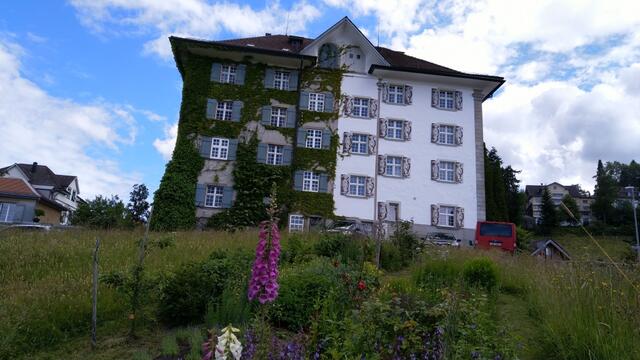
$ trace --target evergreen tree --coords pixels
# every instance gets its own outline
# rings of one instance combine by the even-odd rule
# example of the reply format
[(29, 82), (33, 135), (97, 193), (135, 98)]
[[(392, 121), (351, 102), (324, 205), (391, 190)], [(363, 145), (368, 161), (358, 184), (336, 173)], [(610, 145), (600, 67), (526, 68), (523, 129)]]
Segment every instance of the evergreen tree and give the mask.
[(601, 159), (598, 162), (597, 172), (595, 176), (596, 182), (594, 194), (594, 202), (592, 205), (592, 210), (596, 218), (606, 224), (611, 220), (614, 209), (613, 207), (613, 203), (617, 195), (617, 187), (618, 187), (614, 178), (610, 173), (608, 173), (603, 165)]
[(579, 209), (577, 204), (574, 198), (568, 194), (563, 197), (562, 201), (569, 211), (573, 214), (575, 218), (578, 222), (574, 221), (572, 217), (561, 207), (558, 208), (558, 220), (567, 222), (573, 225), (577, 225), (581, 218)]
[(550, 234), (552, 229), (558, 225), (558, 220), (556, 208), (553, 202), (550, 194), (547, 188), (545, 186), (542, 196), (540, 226), (541, 231), (545, 234)]
[(142, 223), (146, 222), (148, 217), (150, 205), (147, 201), (149, 194), (147, 187), (143, 184), (134, 184), (132, 190), (130, 193), (130, 199), (127, 208), (133, 221), (138, 223)]
[(492, 148), (488, 152), (485, 146), (485, 188), (486, 216), (487, 220), (496, 221), (509, 221), (521, 225), (524, 208), (524, 194), (519, 194), (519, 181), (516, 176), (520, 171), (514, 170), (511, 166), (503, 167), (503, 162), (496, 149)]

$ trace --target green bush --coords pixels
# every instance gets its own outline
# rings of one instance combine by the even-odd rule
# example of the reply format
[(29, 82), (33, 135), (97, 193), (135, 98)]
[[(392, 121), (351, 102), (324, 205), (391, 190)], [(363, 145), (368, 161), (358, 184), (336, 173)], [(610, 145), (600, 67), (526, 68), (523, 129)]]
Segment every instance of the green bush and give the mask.
[(403, 266), (408, 266), (414, 258), (420, 246), (420, 242), (417, 236), (412, 230), (413, 223), (408, 221), (397, 222), (393, 233), (390, 237), (391, 242), (396, 246), (397, 246), (400, 252)]
[(463, 272), (463, 276), (466, 283), (472, 286), (476, 286), (483, 287), (488, 290), (495, 288), (498, 282), (498, 271), (497, 267), (493, 261), (487, 258), (477, 258), (465, 262)]
[(319, 256), (323, 256), (339, 260), (344, 263), (361, 263), (370, 257), (372, 252), (372, 247), (369, 240), (366, 238), (341, 234), (323, 234), (319, 241), (314, 245), (314, 253)]
[(405, 259), (402, 254), (401, 249), (393, 243), (385, 242), (381, 244), (380, 261), (380, 267), (385, 270), (390, 271), (396, 271), (402, 269), (405, 265)]
[(435, 259), (429, 259), (427, 262), (413, 269), (412, 274), (413, 279), (416, 285), (423, 288), (435, 289), (447, 287), (451, 286), (459, 280), (461, 270), (457, 264), (450, 261)]

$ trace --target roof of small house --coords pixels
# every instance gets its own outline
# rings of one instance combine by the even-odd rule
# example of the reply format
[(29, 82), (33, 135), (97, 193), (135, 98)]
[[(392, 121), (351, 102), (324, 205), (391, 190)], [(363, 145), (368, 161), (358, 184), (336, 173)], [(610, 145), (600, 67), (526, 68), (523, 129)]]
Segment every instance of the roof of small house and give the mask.
[(533, 248), (534, 249), (531, 255), (534, 256), (538, 254), (546, 248), (551, 246), (557, 249), (557, 251), (561, 253), (564, 259), (568, 260), (572, 259), (571, 258), (568, 253), (560, 244), (555, 241), (551, 239), (547, 239), (549, 240), (543, 240), (535, 242)]
[(563, 187), (568, 192), (571, 197), (578, 198), (591, 197), (588, 193), (582, 190), (580, 186), (576, 184), (574, 185), (568, 185), (568, 186), (557, 183), (553, 183), (546, 185), (526, 185), (525, 189), (525, 193), (530, 197), (535, 197), (542, 196), (544, 189), (545, 188), (553, 184), (556, 184)]
[(0, 179), (0, 196), (13, 197), (18, 198), (37, 199), (41, 196), (31, 188), (23, 179), (19, 178), (14, 178), (4, 177)]
[[(36, 163), (32, 164), (18, 163), (17, 165), (27, 177), (30, 183), (34, 185), (52, 186), (54, 189), (65, 190), (76, 178), (76, 176), (55, 174), (48, 166), (43, 165), (39, 165)], [(9, 167), (2, 169), (2, 170), (10, 168)]]

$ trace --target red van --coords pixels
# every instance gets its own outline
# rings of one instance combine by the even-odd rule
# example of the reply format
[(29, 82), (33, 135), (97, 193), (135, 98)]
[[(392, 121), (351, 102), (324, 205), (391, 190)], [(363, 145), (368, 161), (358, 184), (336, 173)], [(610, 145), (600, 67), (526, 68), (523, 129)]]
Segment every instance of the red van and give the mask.
[(512, 223), (502, 222), (484, 221), (477, 223), (475, 239), (476, 246), (485, 249), (489, 249), (493, 247), (497, 247), (505, 251), (514, 252), (516, 247), (516, 226)]

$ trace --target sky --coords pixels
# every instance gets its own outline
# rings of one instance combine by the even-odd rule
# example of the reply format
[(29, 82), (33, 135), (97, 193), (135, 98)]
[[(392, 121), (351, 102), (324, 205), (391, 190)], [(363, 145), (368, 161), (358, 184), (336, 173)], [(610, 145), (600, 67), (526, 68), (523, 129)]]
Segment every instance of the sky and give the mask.
[(371, 41), (458, 70), (506, 77), (507, 82), (484, 106), (485, 141), (488, 147), (496, 147), (504, 162), (521, 171), (521, 185), (547, 183), (579, 184), (592, 192), (597, 161), (640, 161), (640, 4), (637, 0), (599, 1), (576, 0), (534, 1), (487, 0), (483, 1), (453, 0), (358, 1), (346, 0), (293, 1), (137, 0), (106, 0), (32, 1), (0, 1), (0, 167), (18, 162), (47, 164), (55, 173), (78, 175), (81, 197), (116, 194), (126, 199), (133, 183), (145, 183), (152, 192), (156, 190), (172, 151), (176, 135), (182, 84), (171, 53), (167, 37), (171, 35), (215, 40), (285, 32), (314, 38), (343, 17), (348, 15)]

